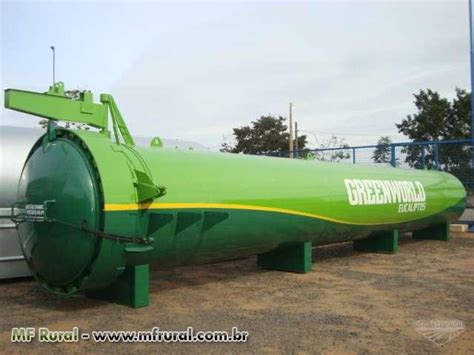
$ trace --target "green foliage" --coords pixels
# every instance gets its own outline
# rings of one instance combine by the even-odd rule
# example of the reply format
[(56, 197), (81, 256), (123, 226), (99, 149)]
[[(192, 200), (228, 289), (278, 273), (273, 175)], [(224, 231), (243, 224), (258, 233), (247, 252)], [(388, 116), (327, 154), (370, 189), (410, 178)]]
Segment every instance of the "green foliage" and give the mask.
[[(442, 97), (436, 92), (429, 89), (425, 90), (420, 90), (418, 94), (414, 94), (414, 103), (417, 109), (417, 113), (407, 116), (401, 123), (396, 125), (400, 133), (415, 141), (465, 139), (471, 137), (471, 118), (470, 93), (456, 87), (456, 97), (451, 101)], [(458, 144), (439, 146), (439, 159), (441, 169), (457, 176), (461, 179), (469, 174), (469, 167), (471, 156), (470, 147)], [(417, 146), (409, 146), (402, 151), (407, 154), (405, 160), (411, 167), (420, 168), (435, 168), (435, 146), (427, 146), (423, 148)], [(423, 165), (422, 148), (425, 156)]]
[[(349, 148), (349, 144), (345, 143), (345, 139), (336, 137), (337, 136), (333, 136), (326, 142), (319, 145), (318, 149), (331, 149), (329, 150), (321, 150), (315, 152), (315, 159), (323, 161), (338, 162), (351, 158), (351, 154), (349, 150), (343, 148)], [(335, 149), (339, 147), (341, 149)]]
[(303, 150), (305, 151), (300, 151), (298, 158), (304, 160), (316, 160), (316, 157), (314, 153), (313, 152), (308, 150)]
[[(262, 116), (256, 121), (252, 121), (250, 126), (245, 126), (233, 129), (233, 134), (236, 142), (235, 147), (226, 143), (222, 144), (221, 151), (226, 152), (250, 154), (269, 155), (276, 152), (288, 151), (288, 143), (289, 137), (288, 128), (285, 123), (286, 119), (283, 117), (276, 117), (270, 115), (266, 116)], [(307, 143), (305, 134), (298, 138), (298, 145), (299, 149), (304, 149)]]
[(376, 163), (389, 163), (391, 158), (391, 149), (390, 144), (392, 143), (391, 139), (387, 136), (381, 136), (377, 142), (377, 146), (374, 151), (372, 155), (372, 160)]

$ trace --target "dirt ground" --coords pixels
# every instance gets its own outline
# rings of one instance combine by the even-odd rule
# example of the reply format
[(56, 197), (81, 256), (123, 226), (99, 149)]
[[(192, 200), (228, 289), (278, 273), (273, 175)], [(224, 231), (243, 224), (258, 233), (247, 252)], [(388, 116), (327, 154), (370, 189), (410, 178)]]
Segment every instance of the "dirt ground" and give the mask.
[[(315, 248), (313, 254), (313, 271), (305, 275), (264, 270), (257, 267), (255, 258), (202, 266), (183, 267), (172, 270), (151, 272), (150, 307), (135, 310), (103, 301), (88, 299), (81, 295), (63, 300), (43, 291), (30, 279), (0, 281), (0, 348), (2, 353), (33, 351), (40, 353), (79, 352), (128, 353), (138, 351), (181, 353), (197, 352), (202, 353), (361, 353), (455, 353), (474, 354), (474, 236), (470, 234), (455, 234), (450, 242), (432, 241), (415, 241), (408, 236), (402, 236), (399, 253), (395, 255), (354, 252), (350, 243)], [(148, 330), (155, 326), (165, 330), (183, 330), (190, 326), (197, 330), (229, 330), (234, 326), (249, 332), (248, 343), (205, 344), (187, 343), (95, 343), (91, 340), (82, 340), (78, 343), (45, 344), (34, 340), (28, 344), (10, 343), (11, 328), (19, 326), (42, 327), (59, 330), (68, 330), (77, 325), (82, 331), (103, 330)], [(414, 323), (421, 320), (458, 320), (464, 322), (464, 332), (442, 346), (437, 345), (418, 332)]]

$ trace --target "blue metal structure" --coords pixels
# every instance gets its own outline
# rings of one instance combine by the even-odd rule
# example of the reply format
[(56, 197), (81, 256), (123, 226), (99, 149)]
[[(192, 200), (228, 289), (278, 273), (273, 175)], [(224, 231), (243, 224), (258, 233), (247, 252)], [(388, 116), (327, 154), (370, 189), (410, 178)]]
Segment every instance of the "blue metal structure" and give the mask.
[[(302, 150), (294, 151), (294, 158), (306, 157), (310, 153), (316, 154), (320, 152), (341, 151), (351, 151), (350, 156), (353, 164), (358, 163), (357, 156), (358, 156), (357, 152), (363, 149), (370, 149), (374, 150), (378, 148), (385, 148), (390, 150), (390, 159), (387, 163), (393, 166), (397, 166), (397, 156), (396, 152), (398, 148), (416, 147), (420, 148), (420, 152), (422, 159), (422, 165), (420, 168), (425, 169), (426, 147), (433, 147), (434, 165), (437, 170), (443, 170), (440, 161), (440, 147), (445, 146), (459, 146), (457, 147), (465, 146), (471, 149), (474, 145), (472, 139), (458, 139), (456, 140), (432, 141), (422, 141), (400, 142), (383, 145), (371, 145), (349, 146), (329, 148), (306, 149)], [(288, 155), (288, 151), (280, 151), (268, 155), (274, 156), (287, 157)]]

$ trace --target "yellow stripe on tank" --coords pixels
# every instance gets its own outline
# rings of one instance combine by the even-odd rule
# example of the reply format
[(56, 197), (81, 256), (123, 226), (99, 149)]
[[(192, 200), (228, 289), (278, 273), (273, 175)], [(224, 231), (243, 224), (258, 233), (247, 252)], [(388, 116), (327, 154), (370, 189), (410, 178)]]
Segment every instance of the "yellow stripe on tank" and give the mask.
[(113, 211), (127, 211), (149, 209), (216, 209), (246, 210), (251, 211), (258, 211), (271, 212), (308, 217), (337, 223), (355, 225), (383, 225), (387, 224), (400, 223), (400, 221), (380, 223), (362, 222), (356, 222), (340, 220), (325, 216), (293, 210), (279, 208), (251, 205), (232, 204), (220, 203), (141, 203), (137, 204), (104, 204), (104, 211), (108, 212)]

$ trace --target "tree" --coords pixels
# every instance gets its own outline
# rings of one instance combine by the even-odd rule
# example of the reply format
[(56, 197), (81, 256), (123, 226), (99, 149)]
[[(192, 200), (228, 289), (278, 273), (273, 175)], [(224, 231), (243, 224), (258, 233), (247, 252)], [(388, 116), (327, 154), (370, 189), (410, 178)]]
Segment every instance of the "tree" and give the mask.
[(376, 163), (389, 163), (391, 156), (391, 149), (390, 144), (392, 143), (391, 139), (387, 136), (381, 136), (377, 142), (377, 146), (374, 151), (372, 155), (372, 160)]
[[(233, 129), (233, 134), (236, 142), (235, 146), (224, 142), (220, 151), (226, 152), (264, 155), (270, 155), (288, 150), (289, 133), (287, 131), (288, 127), (285, 124), (286, 118), (280, 116), (278, 118), (271, 115), (266, 116), (262, 116), (256, 121), (252, 121), (250, 126), (245, 126)], [(307, 143), (305, 134), (298, 138), (298, 145), (299, 149), (304, 149)]]
[[(417, 109), (417, 113), (409, 115), (396, 126), (400, 132), (415, 142), (420, 141), (463, 139), (469, 138), (471, 133), (470, 124), (471, 120), (470, 93), (456, 87), (456, 97), (451, 101), (442, 97), (436, 92), (429, 89), (425, 90), (420, 90), (418, 94), (414, 94), (414, 103)], [(438, 147), (438, 152), (440, 168), (459, 177), (466, 176), (469, 172), (469, 165), (471, 157), (470, 147), (458, 144), (446, 144)], [(415, 145), (406, 147), (403, 151), (406, 155), (405, 161), (411, 166), (417, 168), (435, 168), (435, 145), (419, 146)]]
[(319, 148), (315, 150), (315, 159), (323, 161), (339, 162), (343, 160), (350, 159), (352, 154), (348, 151), (349, 145), (345, 143), (345, 139), (336, 137), (337, 136), (332, 136), (327, 142), (320, 144)]

